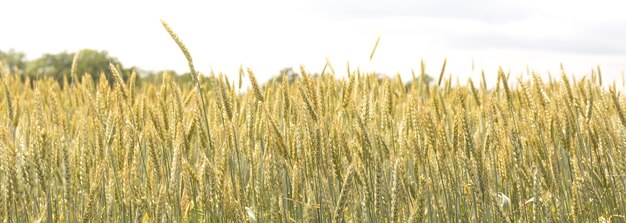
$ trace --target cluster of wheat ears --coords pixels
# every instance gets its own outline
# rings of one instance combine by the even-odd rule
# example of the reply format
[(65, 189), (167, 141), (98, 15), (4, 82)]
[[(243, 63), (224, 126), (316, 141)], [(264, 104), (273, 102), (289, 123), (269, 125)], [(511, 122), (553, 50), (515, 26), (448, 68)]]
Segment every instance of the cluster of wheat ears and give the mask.
[[(623, 97), (613, 88), (602, 88), (599, 70), (585, 78), (571, 81), (564, 72), (560, 79), (545, 83), (536, 73), (526, 80), (512, 80), (500, 69), (496, 87), (488, 89), (484, 74), (477, 87), (470, 78), (466, 85), (454, 86), (442, 74), (432, 85), (425, 84), (423, 69), (408, 86), (398, 77), (384, 78), (349, 70), (349, 78), (340, 79), (331, 71), (314, 76), (301, 67), (300, 75), (292, 84), (287, 77), (260, 86), (251, 70), (240, 70), (238, 85), (221, 74), (200, 75), (196, 73), (189, 52), (167, 24), (162, 23), (188, 59), (195, 86), (180, 87), (166, 75), (160, 85), (148, 84), (135, 88), (136, 74), (125, 80), (114, 65), (109, 68), (115, 78), (113, 88), (103, 75), (96, 84), (87, 74), (80, 81), (74, 68), (63, 86), (52, 80), (22, 81), (19, 76), (3, 68), (0, 112), (0, 221), (9, 222), (406, 222), (592, 222), (624, 222), (626, 208), (626, 122)], [(247, 75), (252, 91), (237, 91)]]

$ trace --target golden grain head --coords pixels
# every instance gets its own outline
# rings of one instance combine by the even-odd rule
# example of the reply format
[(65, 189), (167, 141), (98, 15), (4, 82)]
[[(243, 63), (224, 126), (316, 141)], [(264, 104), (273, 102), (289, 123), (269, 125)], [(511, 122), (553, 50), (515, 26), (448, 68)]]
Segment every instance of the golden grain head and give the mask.
[[(625, 99), (617, 84), (604, 88), (592, 76), (577, 80), (562, 73), (559, 82), (541, 78), (547, 75), (533, 72), (532, 77), (509, 84), (510, 75), (501, 68), (494, 70), (498, 80), (490, 80), (484, 73), (479, 87), (471, 80), (454, 86), (452, 77), (443, 78), (447, 61), (442, 65), (438, 80), (428, 76), (423, 60), (420, 74), (405, 84), (399, 75), (380, 80), (374, 74), (348, 68), (348, 78), (341, 79), (301, 68), (302, 79), (292, 80), (284, 73), (281, 81), (260, 82), (253, 70), (240, 68), (238, 84), (228, 81), (227, 75), (207, 77), (209, 81), (202, 83), (202, 74), (195, 71), (189, 51), (167, 23), (162, 25), (183, 53), (193, 75), (193, 85), (179, 84), (179, 77), (166, 75), (160, 81), (149, 81), (134, 72), (125, 80), (125, 70), (112, 63), (103, 69), (108, 71), (95, 79), (78, 69), (79, 55), (75, 55), (70, 73), (74, 87), (63, 87), (53, 78), (20, 78), (22, 74), (2, 71), (0, 112), (0, 222), (46, 221), (51, 222), (309, 222), (489, 222), (542, 221), (587, 222), (603, 219), (618, 221), (625, 211), (626, 190), (623, 183), (626, 170), (626, 134)], [(244, 75), (248, 75), (251, 87), (247, 90), (241, 88)]]

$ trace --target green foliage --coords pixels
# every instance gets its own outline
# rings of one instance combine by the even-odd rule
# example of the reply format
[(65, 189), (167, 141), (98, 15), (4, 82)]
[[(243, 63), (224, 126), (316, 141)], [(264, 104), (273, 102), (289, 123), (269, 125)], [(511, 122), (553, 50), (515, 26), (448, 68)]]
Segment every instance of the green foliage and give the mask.
[[(122, 78), (126, 81), (130, 76), (134, 68), (138, 75), (135, 85), (140, 86), (145, 82), (153, 84), (160, 84), (165, 74), (169, 74), (174, 82), (181, 86), (187, 86), (194, 83), (190, 72), (179, 74), (174, 70), (154, 71), (147, 71), (131, 67), (124, 67), (118, 59), (109, 55), (107, 51), (99, 51), (91, 49), (85, 49), (80, 51), (76, 63), (76, 76), (80, 81), (86, 75), (90, 76), (94, 82), (98, 82), (101, 74), (105, 76), (111, 86), (114, 79), (109, 69), (109, 62), (113, 63), (121, 72)], [(66, 78), (69, 84), (75, 81), (71, 76), (72, 63), (76, 52), (64, 52), (53, 54), (45, 54), (40, 57), (33, 60), (27, 60), (24, 53), (12, 49), (6, 52), (0, 50), (0, 67), (13, 74), (18, 74), (20, 80), (25, 81), (27, 77), (31, 81), (50, 78), (58, 82), (62, 87)]]
[(142, 76), (141, 80), (145, 83), (158, 84), (162, 83), (163, 79), (165, 75), (169, 75), (171, 77), (174, 82), (181, 86), (190, 86), (194, 84), (192, 75), (188, 72), (182, 74), (178, 74), (176, 71), (170, 70), (165, 70), (163, 71), (147, 71), (141, 72)]
[(287, 67), (289, 68), (283, 68), (278, 75), (277, 75), (269, 81), (267, 82), (271, 82), (274, 81), (278, 83), (282, 83), (283, 79), (285, 76), (286, 75), (288, 79), (288, 83), (291, 84), (297, 79), (298, 75), (291, 67)]
[[(45, 54), (41, 57), (32, 61), (26, 63), (24, 74), (32, 80), (39, 79), (48, 76), (62, 84), (63, 80), (65, 76), (70, 76), (72, 64), (75, 53), (71, 52), (64, 52), (56, 54)], [(126, 80), (130, 73), (130, 70), (124, 69), (121, 64), (116, 58), (110, 57), (106, 51), (99, 51), (88, 49), (86, 49), (79, 52), (77, 63), (77, 72), (79, 80), (84, 75), (90, 75), (94, 81), (98, 81), (100, 74), (104, 73), (109, 81), (113, 79), (108, 69), (109, 61), (123, 70), (123, 78)], [(75, 80), (68, 78), (70, 83)]]
[(26, 65), (25, 58), (25, 54), (21, 52), (18, 52), (13, 49), (12, 49), (7, 52), (0, 51), (0, 64), (1, 64), (7, 68), (10, 72), (15, 73), (19, 72), (20, 70), (24, 70)]

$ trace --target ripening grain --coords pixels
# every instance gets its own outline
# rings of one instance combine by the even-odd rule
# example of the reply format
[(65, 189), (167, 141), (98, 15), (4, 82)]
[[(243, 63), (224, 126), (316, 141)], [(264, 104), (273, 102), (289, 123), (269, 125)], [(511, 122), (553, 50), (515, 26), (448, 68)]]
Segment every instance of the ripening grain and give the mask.
[[(615, 88), (604, 89), (594, 76), (575, 81), (563, 74), (561, 82), (544, 84), (538, 73), (529, 80), (513, 80), (500, 69), (496, 88), (487, 89), (485, 78), (477, 87), (471, 79), (466, 86), (452, 86), (444, 76), (445, 60), (437, 83), (426, 84), (423, 73), (407, 84), (396, 78), (379, 79), (376, 75), (352, 71), (347, 79), (337, 79), (332, 72), (315, 75), (302, 69), (295, 81), (271, 81), (264, 85), (257, 82), (252, 69), (247, 72), (252, 88), (239, 94), (225, 76), (211, 76), (210, 81), (195, 75), (194, 86), (179, 86), (166, 75), (161, 84), (134, 86), (135, 78), (125, 81), (117, 68), (111, 65), (115, 85), (110, 86), (103, 76), (97, 84), (87, 78), (62, 87), (54, 80), (46, 79), (27, 84), (7, 69), (1, 70), (0, 139), (0, 221), (7, 222), (60, 221), (65, 222), (450, 222), (587, 222), (602, 221), (623, 222), (626, 211), (626, 124), (624, 98)], [(168, 31), (181, 48), (193, 70), (191, 55), (167, 25)], [(242, 69), (239, 76), (240, 83), (244, 74)]]

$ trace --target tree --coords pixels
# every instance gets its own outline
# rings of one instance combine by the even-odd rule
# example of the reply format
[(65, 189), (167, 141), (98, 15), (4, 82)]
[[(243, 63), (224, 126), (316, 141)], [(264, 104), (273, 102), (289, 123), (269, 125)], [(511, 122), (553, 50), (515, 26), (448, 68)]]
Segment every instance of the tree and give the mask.
[[(300, 75), (295, 71), (294, 71), (292, 67), (288, 67), (281, 69), (279, 73), (268, 80), (262, 85), (264, 86), (270, 83), (282, 83), (283, 79), (286, 76), (288, 78), (287, 80), (289, 84), (293, 84)], [(313, 76), (311, 77), (316, 77), (320, 75), (316, 73), (311, 75)]]
[(148, 71), (140, 70), (140, 76), (142, 81), (152, 83), (157, 85), (161, 84), (165, 75), (168, 75), (172, 81), (176, 82), (180, 86), (189, 86), (194, 84), (193, 80), (194, 80), (192, 75), (189, 71), (179, 75), (176, 71), (172, 70), (152, 71)]
[[(288, 68), (284, 68), (279, 72), (281, 73), (273, 78), (272, 79), (279, 83), (282, 82), (285, 75), (288, 79), (288, 83), (291, 84), (296, 80), (299, 75), (299, 74), (294, 71), (293, 68), (289, 67)], [(268, 81), (269, 82), (272, 80)]]
[[(25, 68), (25, 74), (31, 78), (31, 80), (38, 79), (46, 76), (50, 76), (61, 84), (65, 75), (71, 75), (71, 69), (75, 53), (65, 52), (56, 54), (45, 54), (41, 57), (32, 61), (27, 62)], [(114, 80), (112, 74), (109, 68), (109, 63), (112, 63), (120, 69), (121, 74), (126, 80), (130, 70), (124, 69), (119, 61), (115, 57), (110, 57), (106, 51), (99, 51), (88, 49), (86, 49), (79, 52), (77, 63), (77, 75), (80, 80), (83, 75), (90, 75), (94, 81), (98, 81), (101, 72), (105, 74), (111, 84)], [(70, 78), (67, 79), (71, 82), (75, 81)]]
[[(109, 67), (109, 63), (111, 63), (118, 67), (124, 79), (127, 79), (132, 69), (125, 69), (117, 58), (109, 56), (107, 51), (98, 51), (89, 49), (85, 49), (81, 51), (80, 50), (77, 62), (77, 74), (79, 78), (82, 78), (82, 75), (90, 74), (94, 81), (98, 81), (100, 74), (104, 72), (109, 82), (113, 82), (113, 77)], [(71, 63), (70, 68), (71, 70)]]
[(26, 64), (25, 59), (25, 54), (21, 52), (18, 52), (13, 49), (11, 49), (7, 52), (0, 51), (0, 63), (12, 73), (15, 74), (22, 72), (25, 68)]
[(39, 79), (46, 76), (50, 76), (56, 80), (61, 82), (64, 73), (69, 73), (71, 66), (73, 54), (65, 52), (57, 54), (45, 54), (41, 57), (27, 63), (25, 73), (32, 80)]

